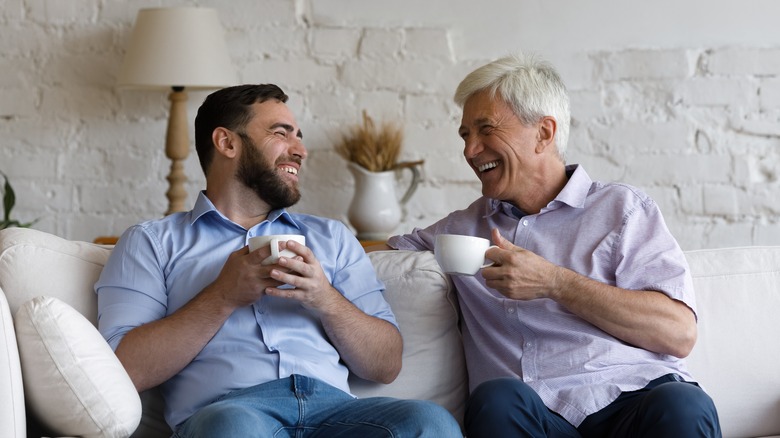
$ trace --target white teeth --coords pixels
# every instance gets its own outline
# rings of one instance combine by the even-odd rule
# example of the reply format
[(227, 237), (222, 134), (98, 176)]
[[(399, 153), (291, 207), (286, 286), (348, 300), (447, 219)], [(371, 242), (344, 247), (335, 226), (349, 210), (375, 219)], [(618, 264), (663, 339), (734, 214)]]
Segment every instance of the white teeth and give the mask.
[(298, 174), (298, 170), (296, 168), (292, 167), (282, 167), (281, 170), (291, 174), (296, 175)]
[(498, 161), (494, 161), (492, 162), (486, 163), (479, 166), (478, 169), (481, 172), (483, 172), (489, 169), (495, 168), (498, 164)]

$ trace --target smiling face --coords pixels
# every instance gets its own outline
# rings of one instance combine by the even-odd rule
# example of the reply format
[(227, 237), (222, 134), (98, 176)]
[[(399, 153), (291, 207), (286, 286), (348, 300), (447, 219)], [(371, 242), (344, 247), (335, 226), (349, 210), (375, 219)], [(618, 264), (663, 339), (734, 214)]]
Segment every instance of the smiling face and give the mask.
[(289, 207), (297, 202), (300, 198), (298, 174), (303, 160), (308, 154), (302, 142), (302, 134), (287, 106), (280, 101), (271, 100), (253, 105), (255, 115), (246, 127), (246, 133), (238, 133), (243, 143), (236, 174), (238, 180), (253, 191), (273, 209)]
[(539, 187), (538, 170), (543, 164), (544, 154), (538, 153), (546, 148), (538, 124), (528, 126), (524, 125), (507, 104), (501, 98), (493, 97), (486, 91), (481, 91), (468, 98), (464, 104), (462, 122), (458, 133), (464, 141), (464, 157), (482, 183), (482, 192), (484, 196), (510, 202), (522, 209), (528, 201), (527, 196)]

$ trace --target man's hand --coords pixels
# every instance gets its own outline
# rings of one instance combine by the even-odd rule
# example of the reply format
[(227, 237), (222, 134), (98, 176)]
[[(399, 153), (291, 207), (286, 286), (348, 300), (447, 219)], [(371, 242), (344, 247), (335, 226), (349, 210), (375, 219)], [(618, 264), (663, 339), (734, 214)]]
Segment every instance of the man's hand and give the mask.
[[(304, 306), (310, 309), (319, 311), (333, 304), (334, 300), (339, 300), (343, 298), (340, 293), (333, 288), (324, 273), (320, 263), (309, 248), (293, 240), (280, 243), (280, 249), (287, 249), (298, 255), (296, 258), (280, 257), (277, 264), (268, 266), (269, 270), (269, 277), (276, 284), (266, 286), (263, 292), (269, 295), (297, 300)], [(287, 284), (293, 287), (292, 289), (286, 288), (282, 289), (277, 286)]]
[(502, 237), (497, 229), (493, 229), (492, 234), (493, 243), (500, 248), (490, 248), (486, 253), (487, 258), (494, 261), (495, 265), (482, 269), (482, 274), (486, 281), (487, 286), (496, 290), (510, 299), (525, 300), (551, 297), (557, 286), (556, 281), (559, 275), (560, 268), (532, 252), (516, 246), (506, 239)]
[(283, 283), (271, 278), (271, 273), (274, 269), (273, 265), (262, 265), (262, 261), (270, 255), (270, 247), (264, 247), (251, 252), (246, 246), (230, 254), (217, 278), (207, 289), (213, 289), (219, 293), (223, 300), (231, 306), (235, 308), (251, 305), (265, 294), (265, 290), (270, 287), (277, 287)]
[(558, 266), (531, 252), (518, 247), (504, 239), (495, 228), (492, 232), (493, 241), (500, 248), (490, 248), (485, 255), (496, 262), (495, 266), (483, 268), (482, 273), (488, 287), (493, 288), (510, 299), (525, 300), (540, 298), (552, 299), (569, 311), (624, 342), (658, 353), (684, 357), (689, 354), (696, 340), (697, 331), (694, 313), (682, 302), (675, 300), (660, 292), (651, 290), (628, 290), (594, 280), (571, 270)]
[(318, 314), (327, 335), (351, 371), (362, 378), (389, 384), (395, 379), (400, 371), (403, 346), (400, 334), (396, 328), (388, 322), (365, 313), (354, 305), (330, 284), (322, 269), (321, 265), (310, 249), (294, 241), (288, 241), (282, 245), (296, 254), (296, 258), (281, 257), (270, 273), (271, 278), (281, 284), (289, 284), (292, 289), (270, 286), (265, 289), (266, 295), (281, 297), (297, 301)]

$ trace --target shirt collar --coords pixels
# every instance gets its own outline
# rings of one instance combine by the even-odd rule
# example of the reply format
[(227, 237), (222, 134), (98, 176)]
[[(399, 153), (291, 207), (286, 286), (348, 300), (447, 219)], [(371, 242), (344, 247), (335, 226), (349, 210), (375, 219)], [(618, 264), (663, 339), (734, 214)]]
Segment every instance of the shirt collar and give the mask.
[(568, 182), (556, 197), (553, 202), (560, 202), (575, 208), (583, 208), (592, 184), (592, 180), (581, 165), (566, 165), (566, 172), (569, 177)]
[[(557, 203), (562, 203), (575, 208), (583, 208), (592, 183), (591, 179), (582, 166), (577, 164), (566, 166), (565, 170), (569, 180), (559, 194), (548, 205), (543, 211), (551, 207)], [(526, 214), (509, 202), (494, 199), (490, 199), (486, 206), (485, 218), (501, 212), (508, 215), (520, 218)]]
[[(209, 213), (212, 213), (218, 216), (224, 221), (235, 224), (231, 220), (224, 216), (213, 204), (209, 198), (205, 195), (205, 191), (201, 191), (199, 194), (194, 207), (190, 214), (190, 225), (194, 225), (200, 218)], [(272, 223), (280, 219), (288, 222), (300, 230), (300, 225), (294, 220), (292, 216), (287, 210), (282, 208), (270, 211), (266, 218), (267, 221)]]

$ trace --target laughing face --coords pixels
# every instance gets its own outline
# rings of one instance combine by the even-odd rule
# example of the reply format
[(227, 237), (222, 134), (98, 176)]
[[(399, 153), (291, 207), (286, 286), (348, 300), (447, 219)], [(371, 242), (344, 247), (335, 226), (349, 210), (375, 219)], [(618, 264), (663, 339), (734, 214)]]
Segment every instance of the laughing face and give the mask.
[(246, 134), (240, 133), (243, 146), (236, 175), (243, 184), (252, 190), (273, 209), (288, 207), (295, 204), (300, 198), (298, 175), (303, 159), (308, 155), (302, 141), (302, 135), (290, 111), (284, 103), (276, 101), (267, 101), (255, 105), (255, 116), (248, 125)]
[(465, 102), (459, 134), (464, 141), (464, 156), (472, 169), (481, 181), (483, 195), (495, 199), (512, 202), (515, 206), (522, 206), (524, 197), (535, 190), (536, 174), (542, 157), (539, 153), (539, 131), (537, 125), (525, 126), (509, 107), (501, 98), (492, 97), (486, 90), (473, 95)]

